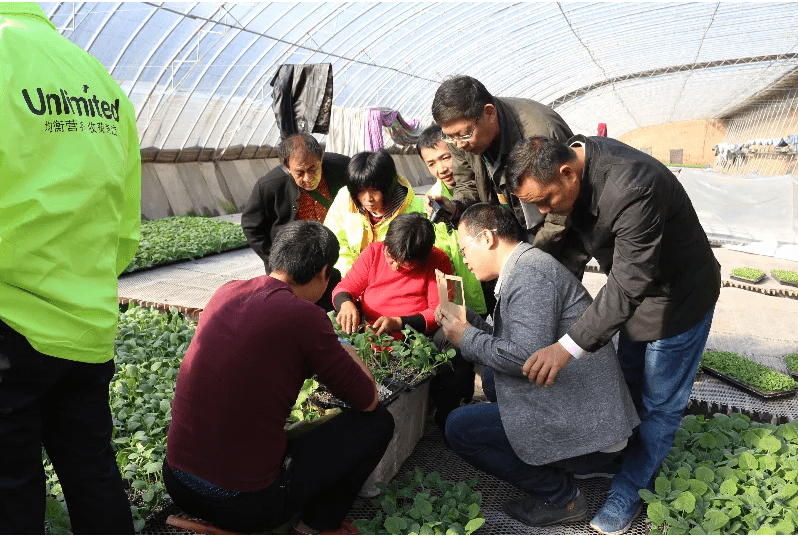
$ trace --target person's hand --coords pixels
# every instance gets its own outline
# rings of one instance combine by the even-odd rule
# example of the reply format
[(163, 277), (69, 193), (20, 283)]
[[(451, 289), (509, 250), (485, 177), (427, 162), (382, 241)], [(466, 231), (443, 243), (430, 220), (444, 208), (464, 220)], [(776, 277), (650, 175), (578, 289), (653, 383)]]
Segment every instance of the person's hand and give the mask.
[(452, 201), (442, 196), (438, 195), (431, 196), (429, 195), (423, 195), (424, 203), (424, 209), (426, 213), (428, 218), (431, 217), (433, 210), (431, 204), (431, 199), (433, 199), (439, 203), (444, 209), (448, 210), (450, 214), (454, 214), (456, 211), (456, 207)]
[(557, 342), (536, 352), (527, 360), (522, 369), (524, 374), (528, 377), (530, 382), (536, 382), (538, 386), (546, 385), (551, 386), (559, 371), (563, 369), (572, 356), (559, 342)]
[(350, 334), (354, 332), (358, 329), (360, 322), (360, 314), (354, 302), (350, 301), (347, 301), (341, 304), (339, 313), (336, 317), (336, 320), (344, 333)]
[(439, 306), (435, 312), (435, 317), (442, 329), (443, 329), (447, 339), (452, 345), (459, 348), (461, 344), (463, 334), (470, 324), (461, 320), (450, 312), (444, 309)]
[(402, 329), (402, 322), (400, 317), (392, 317), (382, 316), (373, 322), (372, 326), (377, 336), (387, 332), (388, 333)]

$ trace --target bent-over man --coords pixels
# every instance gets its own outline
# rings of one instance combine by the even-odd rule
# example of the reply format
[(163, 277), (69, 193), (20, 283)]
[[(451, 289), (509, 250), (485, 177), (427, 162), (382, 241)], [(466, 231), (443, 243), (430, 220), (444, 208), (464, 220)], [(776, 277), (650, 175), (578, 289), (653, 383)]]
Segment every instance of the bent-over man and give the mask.
[[(436, 91), (432, 106), (433, 119), (442, 127), (443, 140), (450, 146), (455, 186), (451, 202), (442, 197), (437, 200), (451, 211), (455, 222), (465, 207), (476, 202), (500, 204), (511, 210), (530, 238), (540, 231), (544, 218), (533, 205), (523, 206), (506, 185), (505, 170), (508, 154), (518, 141), (531, 136), (546, 135), (565, 141), (573, 135), (568, 125), (553, 109), (531, 99), (493, 97), (479, 80), (467, 76), (458, 76), (444, 80)], [(562, 232), (566, 224), (565, 218), (555, 217), (548, 220), (537, 245), (545, 246), (548, 240)]]
[(603, 534), (625, 533), (642, 508), (638, 490), (651, 487), (654, 476), (671, 447), (689, 398), (695, 373), (706, 342), (720, 288), (720, 268), (687, 194), (671, 171), (650, 156), (611, 138), (575, 136), (566, 143), (542, 136), (522, 141), (512, 150), (507, 167), (508, 183), (522, 201), (536, 204), (543, 214), (569, 215), (572, 224), (563, 237), (560, 258), (571, 271), (580, 272), (591, 257), (595, 257), (608, 280), (591, 305), (558, 341), (534, 353), (523, 367), (531, 381), (552, 386), (560, 371), (572, 360), (603, 347), (619, 331), (618, 358), (642, 422), (623, 457), (621, 472), (614, 476), (608, 499), (590, 525)]

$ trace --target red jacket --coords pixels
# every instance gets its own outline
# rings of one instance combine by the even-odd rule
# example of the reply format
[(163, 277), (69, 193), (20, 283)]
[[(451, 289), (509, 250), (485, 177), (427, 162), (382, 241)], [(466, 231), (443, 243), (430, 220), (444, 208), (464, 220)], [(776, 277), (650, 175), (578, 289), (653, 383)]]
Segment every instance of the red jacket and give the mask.
[(435, 273), (435, 268), (451, 276), (452, 268), (450, 260), (441, 250), (433, 247), (427, 261), (421, 267), (408, 271), (395, 271), (388, 265), (383, 253), (383, 242), (373, 242), (361, 253), (348, 273), (333, 291), (332, 296), (334, 303), (336, 295), (345, 292), (361, 305), (363, 314), (367, 322), (372, 323), (381, 316), (408, 316), (422, 314), (426, 322), (426, 333), (434, 331), (438, 326), (434, 318), (434, 312), (439, 303)]

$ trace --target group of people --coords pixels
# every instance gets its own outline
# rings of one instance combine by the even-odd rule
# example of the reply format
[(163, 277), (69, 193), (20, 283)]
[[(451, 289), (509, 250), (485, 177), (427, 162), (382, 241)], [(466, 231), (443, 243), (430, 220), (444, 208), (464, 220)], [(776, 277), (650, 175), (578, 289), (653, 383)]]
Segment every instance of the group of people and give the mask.
[[(720, 286), (719, 267), (689, 199), (674, 175), (655, 159), (611, 138), (575, 136), (556, 111), (529, 99), (493, 97), (477, 79), (461, 75), (442, 82), (431, 103), (435, 124), (420, 136), (416, 151), (437, 181), (424, 197), (417, 196), (385, 150), (348, 156), (326, 153), (312, 135), (294, 135), (280, 142), (280, 166), (257, 182), (242, 214), (242, 226), (252, 249), (263, 258), (267, 275), (222, 285), (203, 311), (177, 379), (162, 479), (178, 507), (227, 531), (258, 532), (283, 528), (301, 534), (358, 532), (345, 515), (394, 436), (394, 417), (381, 403), (373, 375), (350, 344), (337, 336), (326, 313), (332, 310), (344, 333), (367, 329), (400, 337), (406, 325), (430, 336), (439, 348), (456, 348), (456, 358), (436, 378), (431, 401), (448, 446), (468, 463), (521, 489), (525, 494), (504, 504), (505, 513), (532, 527), (571, 522), (590, 516), (577, 478), (613, 472), (609, 496), (589, 523), (600, 534), (622, 534), (641, 511), (640, 489), (648, 488), (672, 444), (709, 331)], [(108, 402), (117, 311), (116, 280), (137, 249), (142, 173), (133, 106), (99, 62), (60, 36), (37, 4), (0, 4), (0, 79), (7, 90), (0, 95), (0, 175), (8, 178), (0, 183), (0, 533), (42, 533), (45, 505), (41, 447), (45, 447), (61, 483), (75, 533), (131, 533), (134, 526), (111, 444), (112, 420)], [(36, 89), (94, 95), (120, 110), (113, 129), (47, 129), (49, 118), (23, 102)], [(290, 434), (284, 425), (305, 379), (314, 375), (350, 408), (303, 431)], [(463, 277), (466, 320), (440, 306), (435, 271)], [(595, 258), (608, 281), (593, 300), (580, 282), (589, 259)], [(466, 404), (473, 395), (476, 364), (488, 403)]]

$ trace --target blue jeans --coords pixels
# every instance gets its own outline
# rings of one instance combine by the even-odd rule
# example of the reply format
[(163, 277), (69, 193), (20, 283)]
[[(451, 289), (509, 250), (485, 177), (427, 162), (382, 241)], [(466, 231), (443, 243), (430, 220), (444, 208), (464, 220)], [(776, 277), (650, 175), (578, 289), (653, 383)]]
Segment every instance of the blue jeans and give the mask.
[(611, 491), (624, 500), (633, 502), (639, 500), (638, 490), (645, 488), (652, 489), (653, 479), (671, 448), (684, 411), (688, 403), (697, 368), (710, 330), (714, 310), (714, 306), (700, 321), (689, 330), (679, 335), (650, 342), (630, 341), (620, 337), (617, 355), (627, 384), (641, 421), (624, 452), (622, 470), (612, 480)]
[[(598, 452), (539, 466), (530, 465), (519, 458), (513, 449), (506, 435), (499, 413), (499, 403), (482, 403), (458, 408), (449, 415), (445, 429), (447, 440), (453, 451), (472, 466), (515, 486), (532, 496), (540, 498), (561, 507), (573, 500), (577, 491), (571, 472), (603, 465), (618, 455)], [(485, 367), (482, 379), (484, 392), (495, 401), (494, 375), (492, 369)]]

